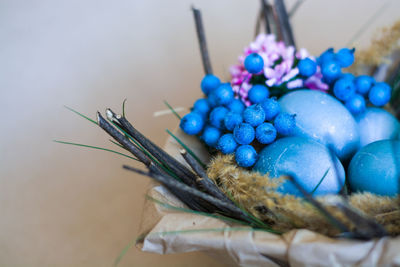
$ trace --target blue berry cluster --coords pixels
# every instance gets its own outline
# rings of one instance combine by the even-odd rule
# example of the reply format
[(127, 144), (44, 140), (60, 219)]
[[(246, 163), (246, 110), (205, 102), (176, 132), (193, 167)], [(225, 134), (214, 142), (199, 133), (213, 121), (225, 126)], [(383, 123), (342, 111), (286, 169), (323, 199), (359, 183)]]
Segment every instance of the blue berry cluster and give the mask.
[(383, 106), (388, 103), (391, 97), (391, 87), (387, 83), (383, 82), (376, 82), (371, 76), (363, 75), (356, 77), (347, 74), (336, 81), (333, 87), (333, 93), (336, 98), (344, 102), (349, 111), (354, 114), (358, 114), (364, 111), (366, 107), (367, 102), (375, 106), (379, 107)]
[(391, 96), (391, 88), (387, 83), (381, 82), (376, 82), (372, 76), (363, 75), (356, 77), (350, 73), (342, 73), (341, 69), (352, 65), (354, 61), (354, 49), (342, 48), (336, 54), (331, 47), (319, 56), (317, 61), (320, 66), (324, 81), (331, 85), (331, 92), (338, 100), (342, 101), (350, 112), (354, 114), (359, 114), (365, 110), (367, 103), (380, 107), (388, 103)]
[[(254, 165), (258, 156), (255, 147), (264, 146), (270, 144), (276, 140), (277, 136), (285, 136), (290, 135), (295, 126), (295, 116), (280, 111), (280, 106), (275, 98), (269, 98), (269, 91), (267, 87), (263, 85), (255, 85), (248, 91), (249, 99), (252, 104), (246, 108), (242, 101), (236, 98), (230, 84), (221, 82), (215, 75), (206, 75), (201, 82), (201, 86), (202, 90), (207, 97), (199, 99), (195, 102), (191, 112), (186, 115), (181, 119), (180, 128), (186, 133), (190, 135), (199, 135), (201, 139), (209, 146), (218, 150), (225, 154), (235, 154), (235, 159), (238, 165), (244, 167), (250, 167)], [(248, 70), (257, 73), (262, 70), (263, 66), (262, 58), (256, 54), (250, 54), (245, 61), (245, 65)]]
[(323, 77), (323, 81), (329, 84), (331, 84), (341, 77), (342, 73), (342, 68), (346, 68), (352, 65), (354, 61), (354, 55), (355, 49), (342, 48), (335, 53), (333, 48), (329, 48), (319, 56), (316, 63), (320, 66)]

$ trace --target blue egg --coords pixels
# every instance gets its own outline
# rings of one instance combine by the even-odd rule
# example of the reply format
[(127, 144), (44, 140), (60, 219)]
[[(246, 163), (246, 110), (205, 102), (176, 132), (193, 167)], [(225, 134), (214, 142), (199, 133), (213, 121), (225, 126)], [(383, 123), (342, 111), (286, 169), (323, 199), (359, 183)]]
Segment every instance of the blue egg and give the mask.
[(398, 139), (398, 135), (400, 134), (400, 124), (396, 118), (391, 114), (384, 109), (371, 107), (364, 112), (355, 117), (358, 124), (360, 136), (360, 148), (361, 148), (373, 142), (381, 140), (390, 139)]
[(290, 114), (295, 114), (296, 125), (293, 130), (292, 135), (311, 138), (323, 144), (328, 145), (333, 150), (340, 160), (346, 160), (356, 153), (359, 147), (359, 136), (357, 123), (351, 114), (343, 104), (333, 97), (326, 93), (310, 90), (298, 90), (285, 95), (279, 100), (282, 112), (286, 112)]
[[(339, 192), (344, 185), (345, 177), (344, 168), (336, 156), (330, 153), (328, 149), (323, 145), (309, 138), (299, 137), (285, 137), (264, 148), (259, 154), (259, 158), (253, 169), (263, 174), (268, 174), (272, 177), (279, 177), (282, 175), (291, 175), (306, 191), (310, 193), (316, 188), (314, 195), (335, 194)], [(285, 181), (283, 185), (279, 188), (280, 192), (293, 195), (302, 196), (295, 186), (289, 181)], [(318, 187), (317, 186), (322, 179), (322, 181)]]
[(400, 141), (392, 140), (380, 140), (372, 143), (362, 148), (353, 158), (350, 163), (348, 173), (348, 179), (351, 190), (363, 192), (365, 191), (380, 195), (390, 196), (394, 196), (400, 193)]

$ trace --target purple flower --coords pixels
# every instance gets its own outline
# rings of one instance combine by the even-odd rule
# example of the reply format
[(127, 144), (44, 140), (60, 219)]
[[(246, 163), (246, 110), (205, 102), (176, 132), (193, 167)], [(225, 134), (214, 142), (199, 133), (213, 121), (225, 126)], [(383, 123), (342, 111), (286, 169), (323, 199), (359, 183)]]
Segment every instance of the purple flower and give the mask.
[(306, 49), (301, 49), (297, 51), (291, 46), (287, 46), (281, 41), (276, 41), (275, 35), (259, 34), (254, 41), (244, 48), (243, 53), (238, 59), (239, 63), (230, 67), (231, 81), (234, 91), (237, 97), (243, 101), (247, 105), (251, 105), (247, 98), (248, 92), (252, 86), (250, 83), (254, 74), (249, 73), (244, 67), (244, 61), (247, 56), (253, 53), (259, 54), (264, 59), (264, 69), (262, 73), (257, 75), (263, 75), (265, 79), (265, 84), (269, 87), (280, 86), (284, 85), (289, 89), (304, 87), (304, 86), (310, 89), (326, 91), (329, 86), (321, 81), (322, 77), (319, 67), (317, 73), (305, 80), (300, 77), (298, 68), (294, 66), (294, 62), (299, 59), (303, 59), (309, 57), (316, 60), (310, 56)]

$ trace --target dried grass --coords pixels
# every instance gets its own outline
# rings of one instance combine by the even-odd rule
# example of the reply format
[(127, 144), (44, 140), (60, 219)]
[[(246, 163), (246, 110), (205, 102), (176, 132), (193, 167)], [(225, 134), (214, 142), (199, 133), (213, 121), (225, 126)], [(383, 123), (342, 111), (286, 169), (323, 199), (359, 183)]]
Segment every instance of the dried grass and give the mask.
[(356, 50), (355, 57), (355, 63), (349, 68), (349, 72), (356, 73), (360, 72), (361, 69), (367, 66), (370, 67), (375, 67), (383, 63), (391, 63), (389, 57), (395, 50), (399, 48), (400, 32), (400, 20), (395, 22), (392, 26), (383, 28), (377, 33), (371, 41), (370, 45), (367, 49), (361, 50)]
[[(330, 224), (323, 215), (307, 202), (300, 198), (289, 195), (282, 195), (275, 190), (281, 185), (285, 178), (273, 178), (254, 172), (248, 171), (237, 166), (232, 155), (217, 155), (211, 162), (208, 167), (208, 176), (213, 179), (225, 194), (230, 195), (237, 203), (255, 216), (270, 224), (274, 230), (285, 232), (295, 228), (305, 228), (330, 236), (334, 236), (339, 234), (339, 230)], [(399, 199), (379, 196), (368, 193), (352, 194), (349, 198), (349, 204), (364, 214), (376, 220), (383, 225), (388, 232), (392, 235), (396, 235), (400, 234), (400, 212)], [(333, 215), (344, 223), (351, 229), (356, 228), (342, 213), (338, 208), (330, 203), (340, 200), (338, 196), (317, 197)]]

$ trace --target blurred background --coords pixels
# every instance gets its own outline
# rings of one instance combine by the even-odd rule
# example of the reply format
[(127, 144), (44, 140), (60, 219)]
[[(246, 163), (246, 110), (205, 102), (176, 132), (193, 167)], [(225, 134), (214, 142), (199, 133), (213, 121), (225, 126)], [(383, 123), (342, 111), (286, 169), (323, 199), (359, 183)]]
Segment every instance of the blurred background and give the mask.
[[(108, 1), (104, 0), (29, 0), (0, 0), (0, 103), (2, 118), (0, 138), (0, 266), (110, 266), (126, 245), (137, 237), (148, 179), (122, 170), (122, 164), (136, 164), (123, 157), (104, 152), (54, 143), (54, 139), (112, 148), (107, 135), (99, 128), (65, 109), (64, 104), (94, 118), (96, 110), (103, 111), (108, 107), (120, 112), (123, 100), (127, 98), (126, 114), (135, 126), (159, 145), (163, 145), (167, 137), (165, 128), (174, 129), (179, 123), (173, 115), (153, 117), (153, 112), (165, 109), (163, 100), (167, 100), (172, 106), (189, 107), (201, 94), (199, 86), (203, 73), (193, 19), (190, 9), (191, 3), (202, 10), (210, 55), (215, 73), (224, 79), (228, 78), (228, 67), (235, 62), (242, 50), (253, 38), (259, 1), (205, 0), (149, 0), (145, 1), (131, 0)], [(366, 0), (306, 0), (291, 19), (298, 47), (305, 47), (315, 56), (329, 47), (341, 48), (358, 35), (355, 44), (357, 48), (366, 46), (373, 35), (381, 26), (389, 26), (399, 18), (400, 1)], [(221, 266), (216, 260), (199, 253), (160, 256), (142, 252), (133, 247), (122, 260), (120, 266)], [(289, 11), (297, 0), (286, 0)], [(369, 22), (368, 29), (357, 34)]]

